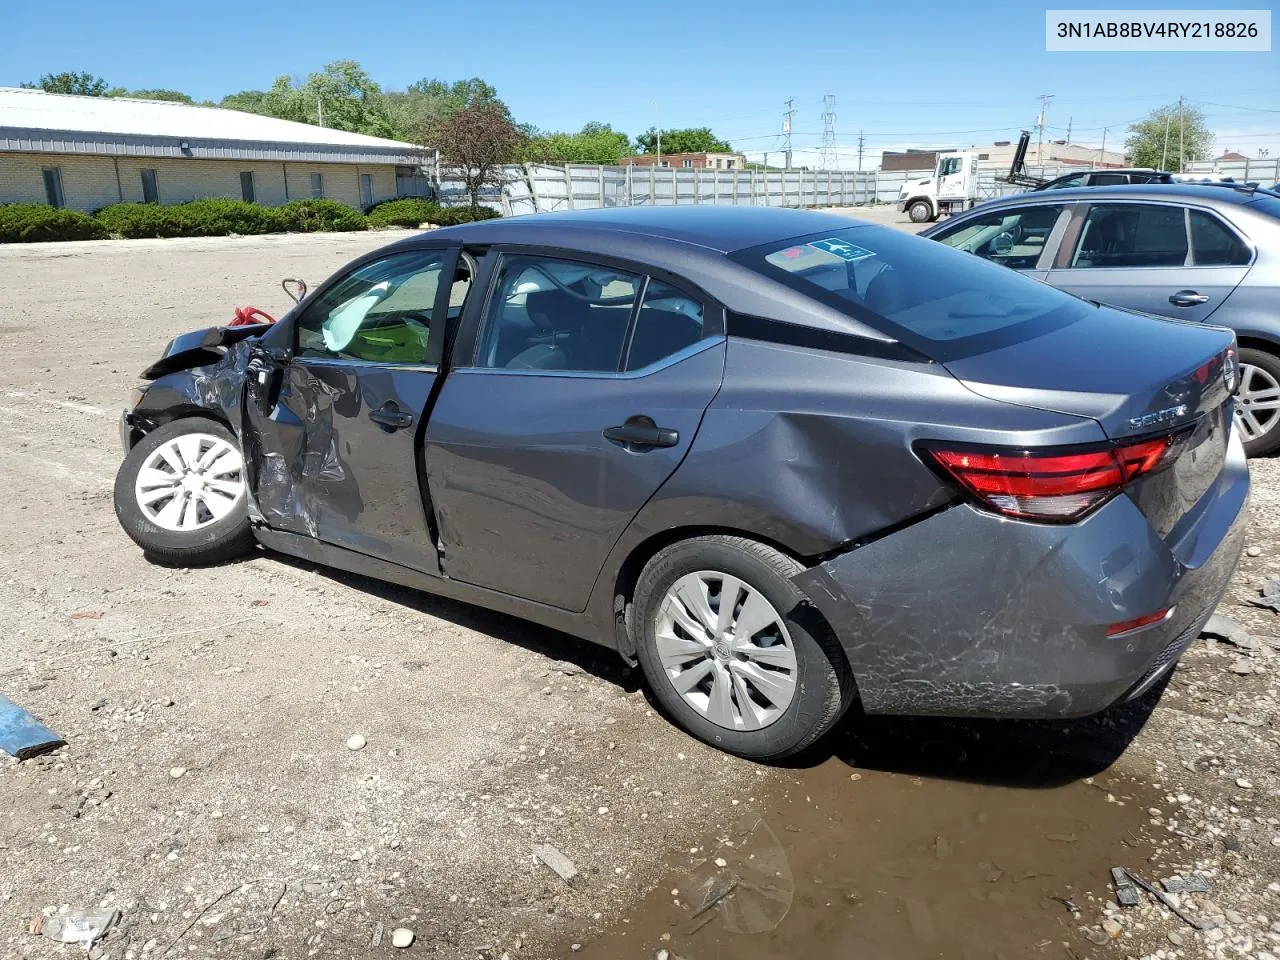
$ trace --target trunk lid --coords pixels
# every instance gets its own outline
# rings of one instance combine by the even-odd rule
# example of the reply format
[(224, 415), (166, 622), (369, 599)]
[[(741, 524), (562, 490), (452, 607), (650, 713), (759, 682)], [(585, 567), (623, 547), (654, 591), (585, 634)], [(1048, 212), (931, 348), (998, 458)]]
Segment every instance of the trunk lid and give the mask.
[(1229, 330), (1098, 306), (1083, 318), (1042, 335), (974, 355), (946, 360), (943, 365), (971, 391), (991, 399), (1095, 419), (1111, 440), (1186, 432), (1179, 454), (1169, 467), (1131, 484), (1127, 492), (1164, 536), (1213, 484), (1225, 461), (1233, 408), (1230, 402), (1237, 384), (1234, 334)]

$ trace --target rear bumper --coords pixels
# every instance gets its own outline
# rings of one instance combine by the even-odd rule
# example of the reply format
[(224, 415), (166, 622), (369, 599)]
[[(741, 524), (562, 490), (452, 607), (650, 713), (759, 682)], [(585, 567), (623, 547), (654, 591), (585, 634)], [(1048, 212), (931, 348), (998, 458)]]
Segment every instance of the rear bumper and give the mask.
[[(1196, 503), (1174, 542), (1162, 541), (1133, 501), (1122, 495), (1077, 525), (1051, 526), (1007, 520), (962, 504), (797, 575), (794, 581), (819, 608), (842, 641), (867, 713), (993, 717), (1058, 718), (1089, 715), (1146, 690), (1171, 668), (1202, 627), (1228, 585), (1243, 546), (1249, 477), (1241, 443), (1233, 431), (1227, 461), (1216, 483)], [(1176, 609), (1165, 623), (1127, 636), (1106, 638), (1107, 626), (1171, 607)]]

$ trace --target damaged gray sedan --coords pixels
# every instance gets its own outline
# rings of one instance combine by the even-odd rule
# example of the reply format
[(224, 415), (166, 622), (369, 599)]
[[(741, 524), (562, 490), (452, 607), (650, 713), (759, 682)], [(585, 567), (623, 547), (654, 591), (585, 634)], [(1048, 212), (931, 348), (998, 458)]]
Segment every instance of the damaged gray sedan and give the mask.
[(615, 648), (642, 671), (667, 713), (697, 738), (748, 758), (777, 759), (809, 746), (857, 699), (868, 713), (1047, 718), (1087, 715), (1146, 691), (1169, 670), (1212, 612), (1240, 555), (1249, 476), (1232, 420), (1238, 361), (1232, 331), (1134, 314), (1090, 303), (943, 245), (834, 215), (760, 208), (669, 207), (594, 211), (488, 221), (417, 235), (359, 259), (308, 295), (276, 323), (214, 328), (174, 339), (121, 421), (126, 457), (115, 487), (115, 509), (126, 532), (155, 559), (188, 565), (220, 561), (260, 547), (506, 612)]

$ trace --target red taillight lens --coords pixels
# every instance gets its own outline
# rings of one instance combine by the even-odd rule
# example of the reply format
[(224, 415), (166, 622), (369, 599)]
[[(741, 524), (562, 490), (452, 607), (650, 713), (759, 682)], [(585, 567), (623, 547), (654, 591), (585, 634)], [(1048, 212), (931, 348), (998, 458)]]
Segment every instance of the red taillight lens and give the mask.
[(1121, 491), (1127, 482), (1153, 471), (1169, 460), (1186, 432), (1099, 448), (1068, 450), (983, 450), (952, 448), (942, 445), (928, 445), (923, 449), (931, 459), (983, 504), (1008, 517), (1053, 522), (1066, 522), (1079, 519)]
[(1113, 624), (1107, 628), (1106, 635), (1113, 638), (1123, 636), (1163, 622), (1169, 619), (1172, 615), (1174, 608), (1170, 607), (1134, 619)]

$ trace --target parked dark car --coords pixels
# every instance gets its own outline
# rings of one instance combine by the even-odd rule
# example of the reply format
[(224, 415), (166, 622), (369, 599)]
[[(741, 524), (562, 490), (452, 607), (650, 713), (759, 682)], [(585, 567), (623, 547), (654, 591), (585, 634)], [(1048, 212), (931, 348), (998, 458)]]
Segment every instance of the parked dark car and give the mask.
[(1174, 174), (1153, 169), (1131, 168), (1105, 168), (1066, 174), (1035, 187), (1034, 191), (1054, 190), (1078, 187), (1113, 186), (1132, 184), (1159, 183), (1174, 183)]
[(1258, 189), (1228, 184), (1176, 184), (1097, 188), (1021, 194), (994, 200), (922, 232), (922, 236), (1024, 272), (1072, 294), (1131, 310), (1196, 322), (1210, 322), (1234, 329), (1240, 342), (1241, 382), (1235, 416), (1250, 456), (1272, 453), (1280, 446), (1280, 253), (1280, 196)]
[(225, 560), (256, 546), (511, 613), (614, 648), (641, 669), (668, 714), (698, 738), (742, 755), (771, 760), (802, 749), (830, 728), (856, 698), (869, 713), (1061, 718), (1098, 712), (1155, 685), (1199, 632), (1227, 584), (1240, 551), (1249, 475), (1232, 420), (1236, 344), (1230, 330), (1138, 316), (1091, 304), (944, 245), (834, 215), (762, 208), (669, 207), (567, 213), (482, 222), (417, 235), (352, 262), (274, 325), (213, 329), (173, 340), (121, 427), (126, 453), (114, 500), (123, 529), (154, 558), (187, 565)]

